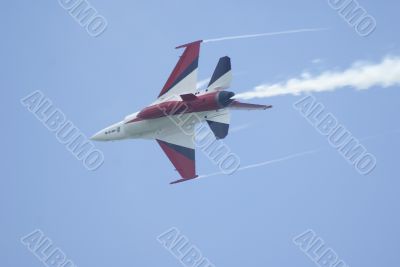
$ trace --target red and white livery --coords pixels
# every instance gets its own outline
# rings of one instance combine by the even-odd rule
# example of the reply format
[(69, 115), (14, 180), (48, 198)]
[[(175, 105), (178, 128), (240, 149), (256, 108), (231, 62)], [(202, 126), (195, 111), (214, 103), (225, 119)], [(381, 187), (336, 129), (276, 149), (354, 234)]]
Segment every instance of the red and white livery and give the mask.
[(197, 86), (197, 79), (199, 56), (201, 41), (196, 41), (176, 48), (186, 48), (154, 103), (133, 114), (126, 116), (123, 121), (114, 124), (96, 133), (91, 139), (97, 141), (111, 141), (129, 139), (155, 139), (160, 146), (182, 178), (172, 183), (183, 182), (197, 177), (195, 163), (195, 130), (184, 129), (178, 122), (194, 116), (198, 119), (195, 123), (207, 122), (212, 131), (217, 139), (223, 139), (228, 135), (231, 109), (247, 110), (268, 109), (272, 106), (243, 103), (233, 99), (235, 94), (225, 90), (230, 87), (232, 77), (231, 62), (229, 57), (222, 57), (219, 61), (207, 88), (205, 91), (199, 92)]

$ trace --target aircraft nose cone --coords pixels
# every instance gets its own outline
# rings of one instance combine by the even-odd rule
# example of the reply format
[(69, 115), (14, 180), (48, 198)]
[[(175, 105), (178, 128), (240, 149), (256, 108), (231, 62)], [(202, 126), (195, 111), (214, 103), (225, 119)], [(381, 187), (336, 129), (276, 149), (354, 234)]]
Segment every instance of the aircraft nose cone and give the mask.
[(105, 133), (102, 131), (100, 132), (99, 132), (93, 135), (90, 139), (93, 141), (106, 141)]

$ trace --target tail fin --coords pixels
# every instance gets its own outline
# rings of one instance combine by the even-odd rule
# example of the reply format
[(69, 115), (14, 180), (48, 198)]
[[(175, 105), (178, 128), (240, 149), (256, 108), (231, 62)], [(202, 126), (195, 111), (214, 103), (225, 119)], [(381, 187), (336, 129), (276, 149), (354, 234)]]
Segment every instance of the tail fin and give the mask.
[(232, 78), (231, 62), (230, 57), (226, 56), (221, 58), (220, 59), (215, 70), (211, 79), (208, 86), (208, 91), (212, 91), (223, 90), (229, 88), (231, 84)]

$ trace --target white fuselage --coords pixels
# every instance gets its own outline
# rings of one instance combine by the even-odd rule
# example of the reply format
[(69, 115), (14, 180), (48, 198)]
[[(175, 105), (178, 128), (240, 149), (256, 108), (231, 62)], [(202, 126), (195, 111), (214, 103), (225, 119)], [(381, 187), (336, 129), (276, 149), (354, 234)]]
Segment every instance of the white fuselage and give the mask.
[(185, 124), (192, 123), (194, 120), (196, 124), (204, 121), (208, 118), (211, 118), (218, 115), (221, 110), (215, 111), (198, 112), (194, 113), (181, 114), (152, 119), (133, 121), (136, 119), (139, 112), (134, 113), (125, 117), (124, 120), (107, 127), (94, 135), (91, 139), (97, 141), (112, 141), (128, 139), (155, 139), (168, 133), (168, 129), (172, 126), (185, 127)]

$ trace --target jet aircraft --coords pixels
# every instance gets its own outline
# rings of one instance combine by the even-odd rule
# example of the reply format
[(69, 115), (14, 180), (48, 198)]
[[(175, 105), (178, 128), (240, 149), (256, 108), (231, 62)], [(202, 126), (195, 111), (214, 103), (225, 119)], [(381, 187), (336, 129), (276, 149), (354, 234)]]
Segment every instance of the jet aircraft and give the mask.
[(128, 139), (155, 139), (159, 145), (172, 163), (182, 178), (170, 184), (174, 184), (197, 178), (195, 159), (195, 132), (194, 127), (187, 127), (183, 122), (190, 121), (192, 126), (206, 122), (217, 139), (223, 139), (228, 135), (230, 120), (230, 110), (263, 110), (273, 107), (269, 105), (259, 105), (240, 102), (234, 99), (235, 93), (225, 90), (230, 87), (232, 79), (231, 59), (227, 56), (220, 58), (206, 90), (200, 92), (197, 87), (197, 77), (201, 40), (177, 47), (185, 49), (178, 62), (158, 96), (155, 102), (137, 112), (127, 116), (121, 121), (103, 129), (90, 138), (95, 141), (112, 141)]

